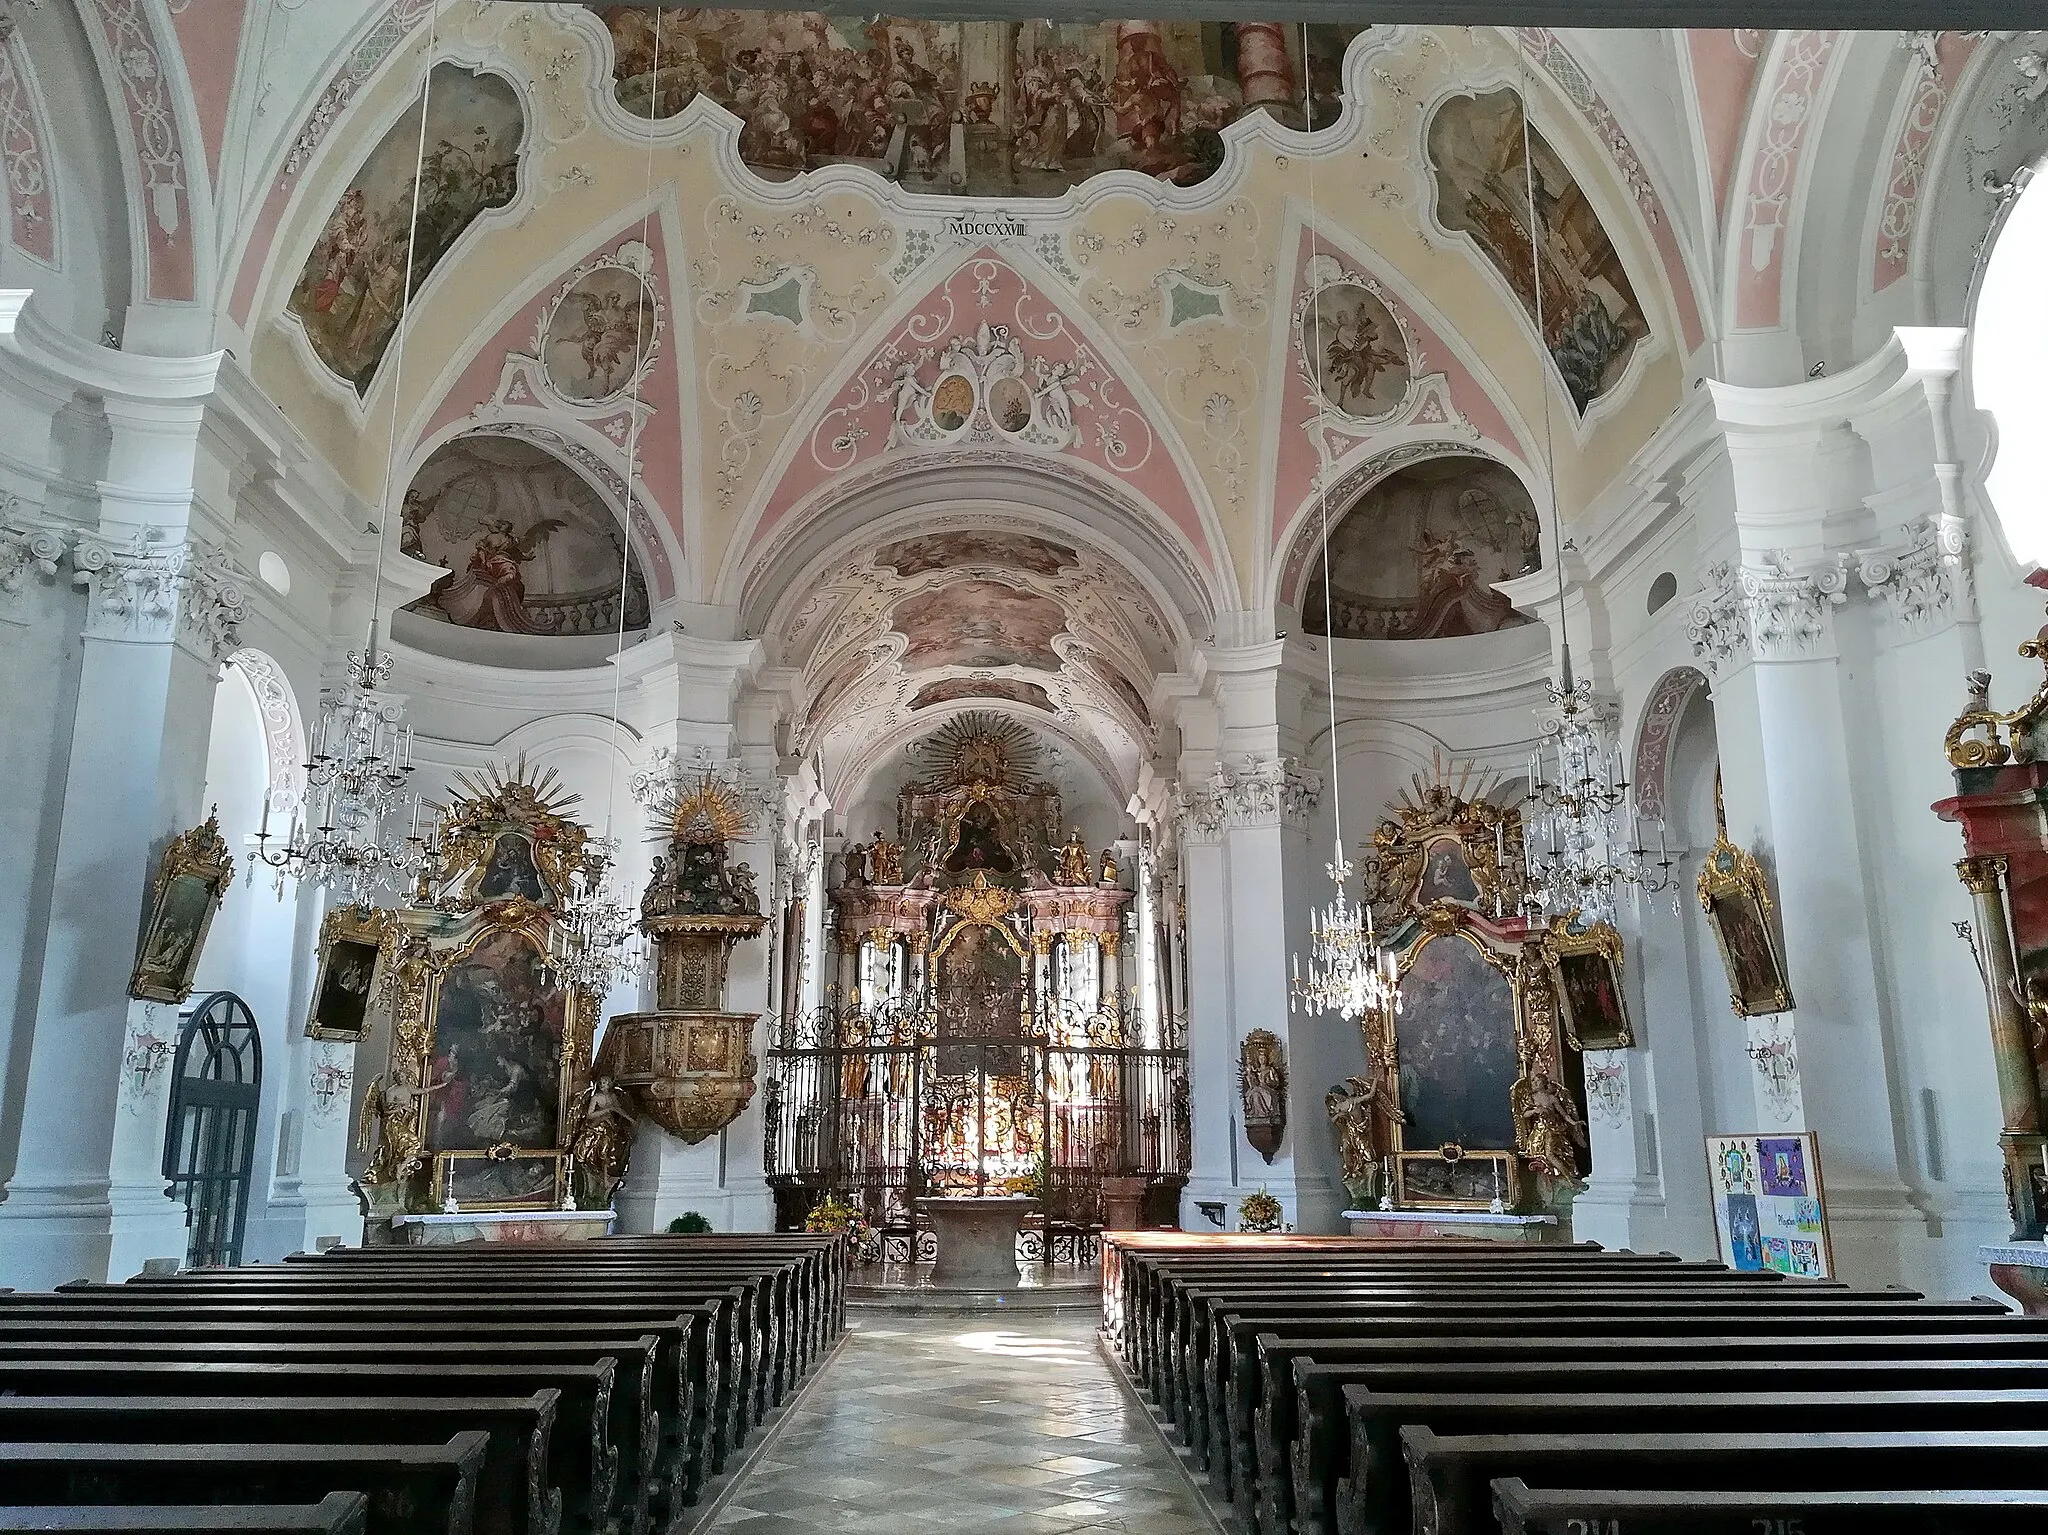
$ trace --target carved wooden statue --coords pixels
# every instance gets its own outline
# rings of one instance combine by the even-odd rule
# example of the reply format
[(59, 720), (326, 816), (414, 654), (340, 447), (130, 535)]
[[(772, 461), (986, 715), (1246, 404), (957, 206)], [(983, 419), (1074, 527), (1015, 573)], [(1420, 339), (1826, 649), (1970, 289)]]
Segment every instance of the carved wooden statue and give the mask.
[(873, 884), (886, 886), (900, 886), (903, 882), (902, 846), (878, 832), (869, 849)]
[(1244, 1038), (1240, 1049), (1239, 1080), (1244, 1132), (1247, 1140), (1269, 1164), (1277, 1152), (1286, 1129), (1286, 1074), (1282, 1042), (1268, 1030), (1254, 1030)]
[(1517, 1129), (1517, 1149), (1534, 1169), (1560, 1181), (1576, 1183), (1579, 1176), (1578, 1148), (1587, 1146), (1586, 1129), (1569, 1094), (1538, 1065), (1531, 1064), (1528, 1073), (1513, 1085), (1511, 1102)]
[(1076, 828), (1058, 854), (1056, 883), (1062, 886), (1083, 886), (1090, 883), (1087, 852), (1080, 830)]
[(593, 1077), (578, 1108), (567, 1139), (575, 1160), (576, 1195), (582, 1208), (603, 1208), (623, 1177), (631, 1149), (635, 1122), (626, 1100), (609, 1075)]
[(1379, 1082), (1370, 1075), (1355, 1075), (1328, 1090), (1325, 1107), (1339, 1140), (1342, 1183), (1354, 1199), (1364, 1200), (1372, 1194), (1374, 1182), (1387, 1147), (1382, 1145), (1378, 1117), (1383, 1116), (1392, 1123), (1405, 1123), (1407, 1119)]

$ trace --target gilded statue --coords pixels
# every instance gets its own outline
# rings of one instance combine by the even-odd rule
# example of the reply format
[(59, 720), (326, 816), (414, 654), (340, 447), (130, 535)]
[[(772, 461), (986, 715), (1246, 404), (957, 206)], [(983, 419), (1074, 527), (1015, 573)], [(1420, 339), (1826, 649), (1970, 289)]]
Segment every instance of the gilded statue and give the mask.
[(1121, 872), (1112, 848), (1105, 847), (1102, 854), (1099, 882), (1102, 886), (1109, 887), (1120, 885)]
[(1058, 855), (1056, 884), (1063, 886), (1086, 886), (1090, 881), (1089, 860), (1080, 830), (1076, 827)]
[(867, 848), (859, 842), (852, 842), (845, 847), (842, 859), (844, 885), (858, 885), (867, 883)]
[(1533, 1063), (1511, 1089), (1511, 1105), (1517, 1128), (1518, 1151), (1538, 1171), (1565, 1182), (1577, 1183), (1579, 1175), (1577, 1148), (1587, 1146), (1586, 1129), (1569, 1094), (1537, 1064)]
[(902, 846), (878, 831), (869, 849), (873, 883), (885, 886), (900, 886), (903, 882)]
[(1325, 1098), (1327, 1112), (1340, 1144), (1341, 1180), (1352, 1197), (1362, 1200), (1371, 1194), (1376, 1174), (1386, 1149), (1381, 1146), (1378, 1119), (1382, 1115), (1392, 1123), (1406, 1123), (1406, 1118), (1379, 1081), (1371, 1075), (1355, 1075), (1330, 1089)]
[(425, 1166), (426, 1152), (419, 1122), (419, 1107), (434, 1092), (448, 1085), (448, 1079), (423, 1085), (406, 1085), (381, 1075), (373, 1079), (364, 1096), (358, 1120), (357, 1150), (370, 1150), (373, 1126), (378, 1132), (376, 1151), (365, 1173), (365, 1182), (380, 1184), (402, 1182)]
[(609, 1075), (592, 1077), (572, 1118), (568, 1142), (575, 1161), (576, 1188), (584, 1208), (595, 1208), (606, 1203), (623, 1175), (630, 1153), (635, 1122), (624, 1097)]

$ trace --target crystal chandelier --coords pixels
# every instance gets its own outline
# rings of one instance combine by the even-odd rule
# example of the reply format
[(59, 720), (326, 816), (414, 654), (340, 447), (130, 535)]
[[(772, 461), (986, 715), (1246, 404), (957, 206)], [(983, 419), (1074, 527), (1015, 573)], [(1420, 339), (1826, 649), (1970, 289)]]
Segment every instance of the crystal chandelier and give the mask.
[(1402, 1011), (1397, 960), (1393, 951), (1379, 944), (1369, 901), (1352, 902), (1345, 891), (1354, 866), (1344, 858), (1341, 836), (1336, 845), (1335, 860), (1325, 868), (1336, 888), (1333, 900), (1310, 912), (1311, 943), (1307, 971), (1304, 975), (1299, 954), (1294, 956), (1289, 1010), (1316, 1013), (1335, 1012), (1350, 1023), (1369, 1016), (1397, 1015)]
[[(373, 641), (366, 649), (348, 653), (348, 683), (323, 695), (306, 770), (307, 797), (280, 846), (272, 850), (267, 796), (252, 852), (251, 875), (258, 860), (276, 871), (276, 894), (282, 899), (288, 878), (332, 890), (352, 905), (368, 906), (379, 891), (403, 883), (417, 858), (419, 800), (407, 791), (413, 769), (413, 737), (399, 703), (379, 691), (390, 675), (391, 657), (377, 655)], [(385, 830), (402, 807), (410, 806), (411, 835), (403, 840)]]
[[(1663, 849), (1663, 828), (1659, 819), (1660, 854), (1652, 861), (1643, 843), (1619, 742), (1609, 743), (1606, 712), (1598, 705), (1591, 682), (1574, 676), (1567, 623), (1562, 512), (1557, 483), (1547, 375), (1541, 385), (1546, 463), (1553, 525), (1553, 558), (1557, 579), (1560, 673), (1546, 684), (1547, 703), (1542, 718), (1543, 743), (1531, 754), (1527, 797), (1524, 803), (1525, 903), (1531, 918), (1612, 922), (1618, 889), (1654, 892), (1672, 891), (1676, 911), (1674, 861)], [(1531, 249), (1533, 307), (1538, 346), (1547, 348), (1541, 266), (1543, 248), (1534, 179), (1526, 68), (1523, 79), (1521, 132)]]
[(550, 928), (546, 968), (561, 985), (599, 996), (608, 992), (617, 981), (637, 973), (643, 960), (635, 909), (618, 898), (609, 874), (620, 848), (616, 838), (594, 838), (587, 840), (581, 865), (570, 872), (568, 899)]
[[(1309, 956), (1305, 974), (1299, 953), (1293, 956), (1289, 996), (1290, 1012), (1337, 1013), (1349, 1023), (1371, 1016), (1392, 1017), (1401, 1010), (1397, 956), (1379, 941), (1369, 900), (1352, 901), (1346, 890), (1355, 868), (1344, 854), (1337, 710), (1334, 669), (1335, 609), (1331, 594), (1327, 448), (1319, 431), (1316, 495), (1319, 506), (1323, 589), (1325, 678), (1329, 709), (1330, 787), (1335, 837), (1333, 860), (1325, 869), (1335, 888), (1331, 901), (1311, 909)], [(1314, 159), (1308, 161), (1310, 269), (1314, 270), (1316, 218), (1314, 187)], [(1315, 355), (1323, 356), (1321, 306), (1311, 305), (1308, 313), (1315, 328)], [(1328, 402), (1319, 390), (1315, 395), (1319, 426)]]

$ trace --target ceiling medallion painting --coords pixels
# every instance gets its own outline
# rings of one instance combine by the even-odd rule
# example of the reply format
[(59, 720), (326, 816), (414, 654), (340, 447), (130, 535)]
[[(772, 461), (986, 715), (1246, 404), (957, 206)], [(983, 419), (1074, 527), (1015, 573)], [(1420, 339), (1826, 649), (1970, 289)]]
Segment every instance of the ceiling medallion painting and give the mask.
[(893, 377), (891, 443), (933, 447), (1002, 441), (1055, 451), (1066, 448), (1075, 438), (1075, 407), (1089, 402), (1088, 393), (1079, 386), (1080, 362), (1027, 358), (1010, 326), (982, 323), (972, 336), (954, 336), (938, 356), (935, 380), (927, 386), (918, 376), (928, 360), (923, 354), (900, 359)]
[(1223, 161), (1222, 129), (1248, 111), (1265, 109), (1295, 128), (1303, 126), (1304, 78), (1315, 128), (1334, 123), (1341, 107), (1342, 56), (1359, 27), (1320, 24), (1303, 29), (1275, 22), (944, 22), (887, 17), (612, 5), (600, 9), (613, 43), (612, 87), (621, 106), (640, 117), (670, 118), (703, 93), (741, 118), (740, 155), (756, 171), (775, 178), (834, 164), (858, 165), (916, 190), (975, 196), (1054, 196), (1100, 172), (1127, 168), (1184, 186), (1206, 179)]
[(1326, 259), (1313, 266), (1310, 283), (1297, 306), (1294, 337), (1301, 366), (1320, 397), (1331, 408), (1352, 419), (1367, 422), (1383, 421), (1400, 413), (1409, 396), (1413, 379), (1412, 344), (1402, 323), (1387, 304), (1376, 281), (1345, 272)]
[[(620, 626), (621, 566), (625, 551), (618, 519), (580, 475), (536, 445), (510, 438), (475, 434), (446, 443), (429, 457), (402, 498), (401, 552), (448, 571), (425, 596), (408, 605), (407, 611), (462, 627), (519, 634), (584, 635), (613, 633)], [(648, 600), (637, 557), (626, 567), (624, 627), (643, 630), (648, 622)]]
[[(1538, 312), (1531, 267), (1541, 268), (1543, 341), (1581, 415), (1619, 380), (1636, 345), (1650, 334), (1648, 323), (1614, 247), (1584, 189), (1541, 134), (1529, 129), (1536, 207), (1530, 207), (1531, 170), (1524, 162), (1523, 106), (1515, 92), (1505, 89), (1488, 94), (1453, 96), (1438, 109), (1427, 129), (1427, 153), (1436, 184), (1435, 216), (1445, 230), (1468, 234), (1514, 293), (1533, 322)], [(1541, 261), (1532, 257), (1531, 224), (1541, 229)]]
[[(429, 86), (424, 137), (417, 103), (388, 130), (347, 185), (310, 251), (287, 304), (319, 360), (363, 397), (393, 336), (405, 302), (408, 243), (413, 245), (409, 290), (416, 292), (440, 260), (481, 213), (510, 204), (517, 192), (524, 114), (514, 86), (498, 75), (443, 63), (434, 67)], [(415, 161), (423, 141), (425, 149), (417, 196), (417, 235), (409, 242), (415, 203)]]
[(581, 405), (601, 405), (617, 400), (642, 379), (658, 352), (663, 319), (661, 301), (648, 277), (654, 257), (646, 244), (630, 240), (611, 253), (574, 271), (541, 315), (534, 344), (551, 388), (565, 400)]
[(1354, 639), (1422, 639), (1483, 634), (1531, 622), (1492, 587), (1495, 582), (1527, 574), (1541, 564), (1536, 510), (1520, 480), (1503, 465), (1473, 457), (1442, 457), (1405, 466), (1375, 483), (1332, 529), (1329, 542), (1330, 605), (1336, 610), (1334, 630), (1327, 620), (1321, 562), (1312, 567), (1301, 597), (1304, 629)]

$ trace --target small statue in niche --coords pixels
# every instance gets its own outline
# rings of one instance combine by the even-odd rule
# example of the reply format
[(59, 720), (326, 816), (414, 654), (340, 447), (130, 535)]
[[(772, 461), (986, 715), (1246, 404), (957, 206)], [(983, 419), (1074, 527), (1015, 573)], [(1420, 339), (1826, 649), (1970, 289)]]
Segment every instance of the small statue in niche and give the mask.
[(852, 842), (845, 847), (842, 859), (843, 883), (849, 886), (867, 884), (867, 848), (859, 842)]
[(1079, 829), (1075, 828), (1067, 842), (1058, 854), (1056, 883), (1066, 887), (1083, 886), (1089, 884), (1089, 864), (1087, 851)]
[(1106, 846), (1103, 851), (1099, 879), (1099, 884), (1105, 887), (1114, 887), (1120, 884), (1121, 872), (1112, 848)]
[(1585, 1127), (1568, 1092), (1534, 1062), (1511, 1089), (1510, 1101), (1517, 1129), (1517, 1149), (1535, 1170), (1567, 1183), (1576, 1183), (1580, 1174), (1576, 1148), (1588, 1145)]
[(1239, 1082), (1244, 1133), (1248, 1141), (1270, 1164), (1284, 1136), (1286, 1117), (1286, 1074), (1281, 1041), (1270, 1030), (1254, 1030), (1240, 1043)]
[(608, 1203), (624, 1174), (630, 1152), (635, 1120), (611, 1077), (602, 1075), (590, 1079), (572, 1120), (568, 1140), (575, 1164), (576, 1195), (581, 1208), (599, 1208)]
[(878, 830), (869, 850), (873, 883), (885, 886), (899, 886), (903, 884), (902, 845), (891, 841)]
[(1348, 1193), (1361, 1209), (1372, 1196), (1384, 1149), (1380, 1143), (1378, 1116), (1384, 1116), (1390, 1123), (1406, 1123), (1406, 1118), (1379, 1081), (1369, 1075), (1355, 1075), (1328, 1090), (1325, 1108), (1339, 1139), (1341, 1179)]

